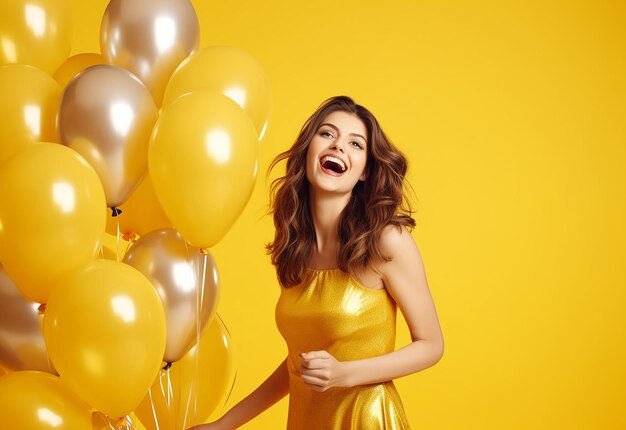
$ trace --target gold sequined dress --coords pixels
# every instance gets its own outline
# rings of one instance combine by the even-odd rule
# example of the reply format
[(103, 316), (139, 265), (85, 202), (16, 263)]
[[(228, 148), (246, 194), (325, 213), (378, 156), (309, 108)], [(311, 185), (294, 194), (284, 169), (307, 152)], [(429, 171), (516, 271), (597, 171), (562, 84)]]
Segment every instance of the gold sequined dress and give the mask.
[(316, 270), (309, 269), (302, 284), (289, 288), (282, 288), (275, 315), (278, 328), (285, 340), (288, 348), (288, 363), (290, 391), (287, 430), (397, 430), (410, 428), (399, 395), (392, 381), (346, 388), (334, 388), (322, 393), (312, 390), (304, 384), (300, 377), (300, 353), (324, 349), (340, 361), (358, 360), (385, 354), (394, 351), (395, 337), (396, 304), (385, 289), (377, 290), (364, 287), (352, 276), (338, 269)]

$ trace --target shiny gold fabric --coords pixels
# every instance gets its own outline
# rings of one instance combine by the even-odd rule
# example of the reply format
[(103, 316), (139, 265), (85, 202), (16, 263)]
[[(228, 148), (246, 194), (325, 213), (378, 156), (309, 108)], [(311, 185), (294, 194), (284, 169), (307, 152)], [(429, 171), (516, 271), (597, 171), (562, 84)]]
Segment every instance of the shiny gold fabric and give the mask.
[(313, 391), (303, 383), (300, 377), (300, 353), (318, 350), (326, 350), (340, 361), (358, 360), (388, 353), (394, 350), (395, 336), (396, 304), (386, 290), (375, 290), (364, 287), (352, 276), (337, 269), (322, 270), (308, 270), (306, 278), (301, 284), (290, 288), (282, 288), (276, 308), (276, 323), (288, 346), (288, 363), (290, 390), (288, 430), (389, 430), (410, 429), (400, 398), (392, 381), (388, 382), (347, 388), (333, 388), (325, 392)]

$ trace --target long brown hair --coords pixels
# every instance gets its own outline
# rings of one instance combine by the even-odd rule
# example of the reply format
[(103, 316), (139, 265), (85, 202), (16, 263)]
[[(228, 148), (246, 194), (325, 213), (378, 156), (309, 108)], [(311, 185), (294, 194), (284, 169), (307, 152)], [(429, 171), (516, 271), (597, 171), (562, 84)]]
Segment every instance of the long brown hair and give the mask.
[(413, 228), (416, 221), (410, 216), (413, 212), (404, 192), (403, 184), (407, 169), (407, 159), (390, 141), (382, 130), (377, 120), (367, 109), (345, 96), (337, 96), (326, 100), (306, 121), (292, 147), (278, 155), (269, 166), (268, 174), (281, 161), (286, 160), (286, 175), (274, 180), (271, 185), (271, 202), (270, 209), (274, 216), (275, 240), (265, 246), (276, 268), (280, 284), (285, 287), (291, 287), (302, 281), (316, 243), (316, 237), (310, 213), (309, 184), (306, 175), (306, 157), (309, 144), (327, 115), (336, 111), (344, 111), (358, 116), (366, 126), (368, 137), (366, 171), (366, 179), (357, 183), (353, 189), (351, 199), (341, 214), (338, 226), (339, 250), (337, 257), (338, 267), (345, 272), (352, 272), (367, 265), (374, 259), (389, 261), (389, 257), (382, 255), (378, 243), (382, 230), (388, 225)]

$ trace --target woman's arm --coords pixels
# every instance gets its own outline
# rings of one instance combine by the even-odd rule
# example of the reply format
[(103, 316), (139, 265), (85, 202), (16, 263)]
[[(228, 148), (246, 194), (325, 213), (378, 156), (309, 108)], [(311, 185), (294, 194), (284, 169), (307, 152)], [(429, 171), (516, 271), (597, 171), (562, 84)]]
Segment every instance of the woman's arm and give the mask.
[(413, 343), (390, 353), (377, 357), (340, 363), (325, 351), (313, 351), (301, 355), (301, 373), (303, 381), (316, 391), (324, 391), (334, 386), (352, 386), (383, 382), (414, 373), (432, 366), (441, 359), (444, 349), (443, 338), (434, 303), (428, 287), (423, 262), (418, 247), (410, 234), (405, 228), (399, 229), (389, 225), (381, 236), (381, 251), (392, 260), (378, 265), (385, 286), (398, 305), (407, 323)]
[(287, 363), (286, 358), (267, 379), (255, 390), (232, 408), (223, 416), (218, 420), (212, 423), (196, 426), (189, 429), (202, 430), (229, 430), (236, 429), (252, 419), (276, 403), (288, 394), (289, 386)]

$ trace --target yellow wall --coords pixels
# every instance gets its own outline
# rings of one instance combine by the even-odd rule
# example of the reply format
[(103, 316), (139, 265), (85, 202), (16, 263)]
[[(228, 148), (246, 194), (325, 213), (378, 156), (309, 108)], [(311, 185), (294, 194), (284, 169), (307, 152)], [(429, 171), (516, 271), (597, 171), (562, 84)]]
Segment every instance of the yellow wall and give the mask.
[[(445, 357), (437, 366), (397, 382), (414, 429), (626, 429), (626, 312), (626, 200), (626, 13), (623, 1), (489, 1), (483, 0), (401, 1), (195, 1), (203, 45), (230, 44), (247, 50), (257, 58), (271, 79), (274, 107), (269, 128), (261, 147), (261, 173), (273, 157), (291, 144), (304, 120), (326, 97), (347, 93), (376, 113), (386, 131), (410, 159), (410, 180), (416, 192), (418, 227), (413, 234), (421, 250), (446, 341)], [(223, 290), (219, 311), (231, 331), (239, 358), (237, 381), (229, 405), (255, 388), (285, 356), (286, 349), (274, 325), (273, 310), (279, 291), (263, 245), (273, 237), (271, 219), (263, 216), (268, 200), (267, 184), (262, 173), (248, 206), (225, 239), (215, 249)], [(106, 0), (71, 0), (76, 20), (73, 53), (98, 51), (99, 21), (107, 4)], [(286, 404), (285, 400), (243, 428), (250, 430), (285, 428)], [(399, 319), (398, 345), (409, 342), (408, 333)]]

